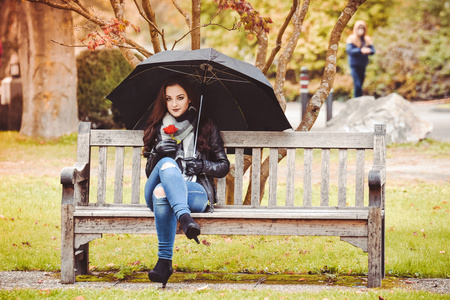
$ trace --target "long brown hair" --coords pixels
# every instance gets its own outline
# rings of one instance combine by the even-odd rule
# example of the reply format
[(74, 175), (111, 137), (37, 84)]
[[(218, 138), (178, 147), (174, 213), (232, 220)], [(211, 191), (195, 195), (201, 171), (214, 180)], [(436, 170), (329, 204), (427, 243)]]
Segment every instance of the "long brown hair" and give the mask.
[(358, 20), (354, 25), (353, 30), (353, 34), (350, 35), (347, 39), (346, 43), (350, 43), (353, 44), (359, 48), (363, 47), (362, 46), (361, 38), (358, 36), (357, 31), (360, 26), (363, 26), (365, 31), (364, 40), (366, 46), (369, 46), (373, 44), (372, 38), (368, 35), (367, 34), (367, 24), (362, 20)]
[[(199, 104), (199, 100), (191, 84), (185, 76), (175, 75), (175, 76), (168, 78), (161, 87), (154, 104), (152, 112), (148, 118), (143, 138), (144, 144), (143, 152), (150, 152), (152, 148), (156, 145), (159, 126), (167, 112), (166, 88), (170, 86), (178, 85), (186, 91), (187, 97), (191, 102), (190, 104), (198, 111)], [(199, 151), (204, 151), (209, 150), (209, 138), (212, 128), (212, 121), (207, 118), (202, 116), (200, 122), (199, 136), (198, 138), (197, 147)]]

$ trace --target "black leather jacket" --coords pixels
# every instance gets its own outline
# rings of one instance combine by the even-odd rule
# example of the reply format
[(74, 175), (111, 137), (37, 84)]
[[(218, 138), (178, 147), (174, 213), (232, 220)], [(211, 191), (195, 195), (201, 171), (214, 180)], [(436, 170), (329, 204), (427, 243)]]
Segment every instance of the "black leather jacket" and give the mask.
[[(216, 191), (213, 177), (220, 178), (225, 177), (229, 171), (230, 163), (225, 152), (222, 139), (218, 127), (214, 125), (210, 135), (209, 143), (210, 149), (208, 152), (199, 152), (198, 157), (203, 160), (203, 172), (197, 176), (197, 180), (205, 189), (208, 195), (211, 204), (216, 202)], [(157, 163), (162, 157), (157, 154), (152, 150), (147, 159), (146, 172), (147, 177), (149, 177), (153, 169)], [(159, 134), (158, 136), (156, 144), (161, 141), (161, 137)], [(181, 169), (183, 167), (179, 165)]]

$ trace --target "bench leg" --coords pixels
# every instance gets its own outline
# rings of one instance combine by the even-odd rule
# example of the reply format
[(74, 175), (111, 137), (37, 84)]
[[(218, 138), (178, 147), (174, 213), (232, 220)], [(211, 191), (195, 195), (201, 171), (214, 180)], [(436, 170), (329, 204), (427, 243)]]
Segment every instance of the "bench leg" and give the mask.
[(75, 256), (75, 274), (78, 275), (84, 275), (88, 274), (89, 268), (89, 243), (86, 243), (77, 248), (76, 253), (80, 254)]
[(73, 204), (64, 204), (63, 202), (61, 213), (61, 283), (65, 283), (72, 284), (75, 282), (75, 262), (74, 239), (74, 221), (73, 216), (74, 208)]
[(374, 206), (376, 207), (369, 207), (368, 234), (368, 288), (377, 287), (381, 287), (382, 274), (384, 269), (383, 264), (384, 264), (382, 252), (382, 245), (383, 241), (382, 234), (382, 224), (381, 207)]

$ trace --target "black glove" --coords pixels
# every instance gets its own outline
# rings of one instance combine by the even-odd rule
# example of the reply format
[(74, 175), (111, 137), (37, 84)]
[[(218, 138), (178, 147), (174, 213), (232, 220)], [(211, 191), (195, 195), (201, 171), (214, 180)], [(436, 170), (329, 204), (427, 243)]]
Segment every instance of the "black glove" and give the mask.
[(185, 164), (185, 174), (189, 176), (200, 174), (203, 170), (204, 165), (203, 160), (199, 159), (191, 158), (186, 158), (185, 160), (184, 158)]
[(154, 152), (160, 155), (166, 157), (164, 156), (174, 157), (175, 153), (177, 150), (177, 143), (175, 140), (171, 139), (165, 139), (167, 140), (163, 140), (156, 145), (154, 149)]

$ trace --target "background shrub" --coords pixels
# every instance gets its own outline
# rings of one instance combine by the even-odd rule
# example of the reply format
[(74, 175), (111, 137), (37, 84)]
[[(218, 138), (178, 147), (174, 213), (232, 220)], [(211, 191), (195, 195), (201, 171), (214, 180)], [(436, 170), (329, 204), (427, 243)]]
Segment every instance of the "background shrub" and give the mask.
[(101, 128), (105, 129), (116, 128), (125, 128), (119, 114), (110, 101), (104, 98), (108, 94), (131, 72), (132, 68), (123, 57), (119, 50), (111, 49), (104, 49), (93, 51), (86, 50), (80, 53), (77, 58), (78, 84), (77, 94), (78, 102), (79, 120), (92, 122), (93, 128)]

